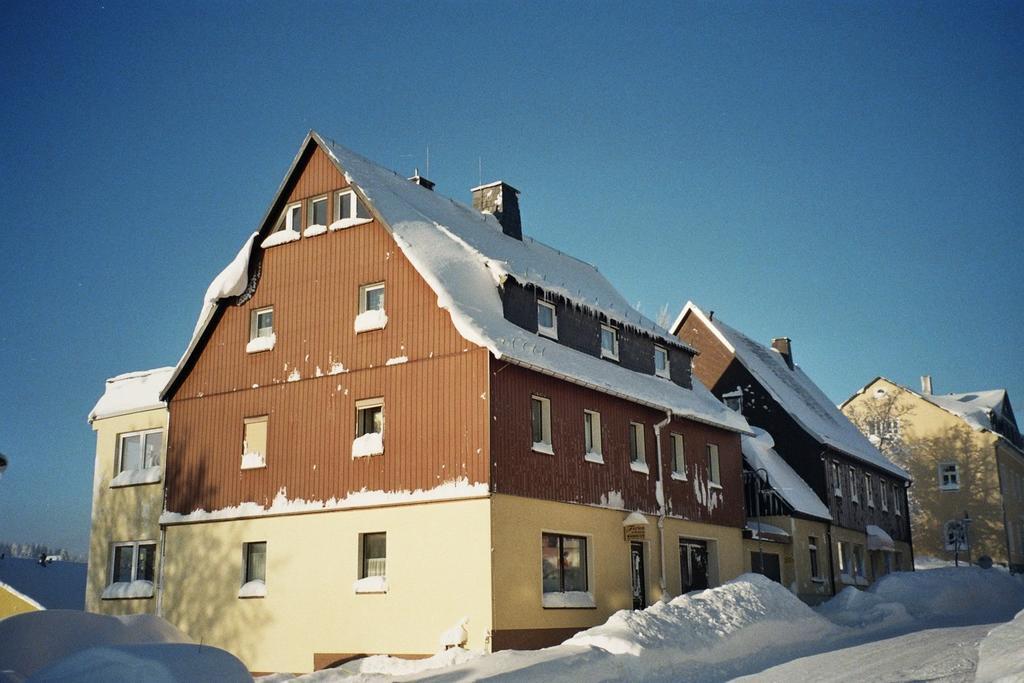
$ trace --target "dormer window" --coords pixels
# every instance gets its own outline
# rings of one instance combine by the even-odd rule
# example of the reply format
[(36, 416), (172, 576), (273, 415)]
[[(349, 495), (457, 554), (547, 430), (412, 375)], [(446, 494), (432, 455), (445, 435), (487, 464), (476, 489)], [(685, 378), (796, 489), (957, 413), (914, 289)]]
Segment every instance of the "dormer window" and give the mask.
[(301, 201), (287, 206), (284, 211), (274, 232), (286, 230), (299, 232), (301, 228)]
[(611, 326), (602, 324), (601, 329), (601, 357), (615, 360), (619, 360), (619, 342), (617, 329)]
[(538, 333), (552, 338), (557, 340), (557, 327), (556, 310), (554, 305), (546, 301), (538, 300), (537, 305)]
[(742, 405), (743, 393), (741, 388), (737, 387), (737, 389), (729, 393), (723, 394), (722, 399), (724, 403), (729, 409), (742, 414)]
[(323, 196), (311, 200), (309, 206), (308, 225), (327, 225), (327, 196)]
[(668, 351), (666, 348), (655, 345), (654, 355), (655, 375), (665, 378), (670, 378), (670, 364)]

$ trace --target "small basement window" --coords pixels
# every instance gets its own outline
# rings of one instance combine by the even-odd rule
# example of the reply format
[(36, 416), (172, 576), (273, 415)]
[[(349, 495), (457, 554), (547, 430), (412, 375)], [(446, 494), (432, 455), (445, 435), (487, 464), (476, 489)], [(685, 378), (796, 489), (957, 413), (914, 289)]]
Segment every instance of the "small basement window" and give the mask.
[(556, 310), (554, 305), (545, 301), (537, 300), (538, 333), (552, 338), (557, 340), (557, 325)]
[(551, 434), (551, 422), (550, 399), (535, 395), (531, 397), (531, 422), (533, 443), (532, 450), (540, 453), (553, 454), (553, 450)]
[(668, 351), (666, 348), (656, 345), (654, 350), (655, 372), (656, 375), (664, 378), (670, 378), (670, 364)]
[(358, 400), (356, 406), (356, 437), (353, 443), (352, 454), (353, 458), (363, 457), (382, 454), (384, 452), (383, 437), (384, 414), (383, 416), (384, 403), (382, 398)]
[(619, 345), (618, 330), (613, 326), (601, 324), (601, 357), (615, 360), (619, 360)]

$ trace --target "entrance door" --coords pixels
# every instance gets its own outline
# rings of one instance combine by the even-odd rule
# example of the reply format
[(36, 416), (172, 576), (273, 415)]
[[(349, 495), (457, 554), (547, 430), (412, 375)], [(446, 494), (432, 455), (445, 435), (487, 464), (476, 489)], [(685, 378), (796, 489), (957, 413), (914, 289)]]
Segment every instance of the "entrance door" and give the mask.
[(780, 559), (779, 554), (751, 552), (751, 571), (757, 573), (761, 573), (771, 579), (782, 584), (780, 564)]
[(644, 544), (641, 542), (631, 542), (631, 567), (632, 587), (633, 609), (644, 609), (646, 605), (645, 570), (644, 565)]
[(681, 594), (696, 590), (708, 589), (708, 558), (707, 543), (703, 541), (684, 539), (680, 539), (680, 552)]

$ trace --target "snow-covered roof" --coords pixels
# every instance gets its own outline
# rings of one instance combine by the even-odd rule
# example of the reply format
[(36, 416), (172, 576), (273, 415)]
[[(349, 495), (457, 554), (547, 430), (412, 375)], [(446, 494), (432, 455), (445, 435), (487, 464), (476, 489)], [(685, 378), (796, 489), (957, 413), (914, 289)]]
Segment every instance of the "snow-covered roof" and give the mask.
[(724, 323), (716, 316), (712, 322), (693, 302), (688, 302), (672, 327), (677, 333), (687, 312), (693, 312), (723, 343), (726, 347), (772, 397), (804, 430), (818, 441), (852, 457), (904, 479), (909, 479), (908, 473), (887, 459), (857, 428), (798, 366), (790, 368), (780, 353), (753, 340)]
[(869, 550), (880, 550), (895, 551), (895, 543), (889, 534), (884, 530), (876, 525), (868, 524), (866, 530)]
[[(750, 430), (744, 419), (726, 408), (696, 379), (691, 391), (660, 377), (638, 373), (573, 349), (526, 330), (505, 319), (498, 287), (510, 276), (520, 283), (537, 286), (625, 325), (633, 327), (677, 347), (681, 342), (631, 307), (596, 268), (528, 237), (521, 241), (504, 234), (497, 219), (423, 187), (311, 132), (305, 144), (318, 143), (367, 203), (370, 210), (390, 232), (404, 254), (437, 295), (437, 305), (448, 311), (458, 332), (469, 341), (490, 350), (495, 356), (528, 368), (685, 417), (739, 432)], [(239, 262), (208, 291), (202, 315), (188, 350), (177, 366), (173, 380), (177, 378), (213, 316), (214, 303), (222, 299), (221, 292), (243, 292), (245, 278), (233, 277), (247, 271)], [(253, 242), (251, 238), (235, 259), (247, 259)]]
[(755, 436), (742, 435), (742, 453), (749, 466), (755, 470), (762, 468), (768, 473), (768, 482), (772, 489), (797, 512), (820, 519), (831, 521), (831, 516), (828, 508), (801, 477), (796, 473), (774, 449), (774, 441), (770, 434), (760, 428), (754, 427)]
[(756, 540), (759, 538), (763, 538), (767, 540), (769, 536), (783, 537), (787, 538), (791, 536), (789, 532), (777, 526), (762, 522), (755, 518), (753, 519), (748, 519), (744, 528), (753, 532), (752, 538)]
[(954, 393), (941, 395), (921, 394), (923, 399), (960, 417), (974, 429), (979, 430), (999, 431), (997, 426), (993, 425), (993, 417), (1008, 419), (1002, 412), (1007, 393), (1004, 389), (991, 390), (962, 393)]
[(175, 368), (171, 367), (164, 367), (155, 369), (128, 373), (110, 378), (106, 380), (104, 393), (93, 408), (89, 415), (89, 421), (135, 412), (164, 407), (160, 395), (170, 378)]

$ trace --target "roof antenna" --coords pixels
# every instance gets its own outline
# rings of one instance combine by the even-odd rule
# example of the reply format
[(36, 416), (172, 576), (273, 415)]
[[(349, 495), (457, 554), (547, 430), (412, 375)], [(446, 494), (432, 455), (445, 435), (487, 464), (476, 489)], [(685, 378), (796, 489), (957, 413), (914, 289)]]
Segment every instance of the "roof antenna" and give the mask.
[(429, 143), (426, 146), (426, 175), (429, 179), (430, 173), (430, 156)]
[(482, 156), (478, 156), (478, 186), (483, 184), (482, 181)]
[(714, 310), (710, 310), (712, 311), (709, 311), (709, 321), (713, 321), (714, 317)]

